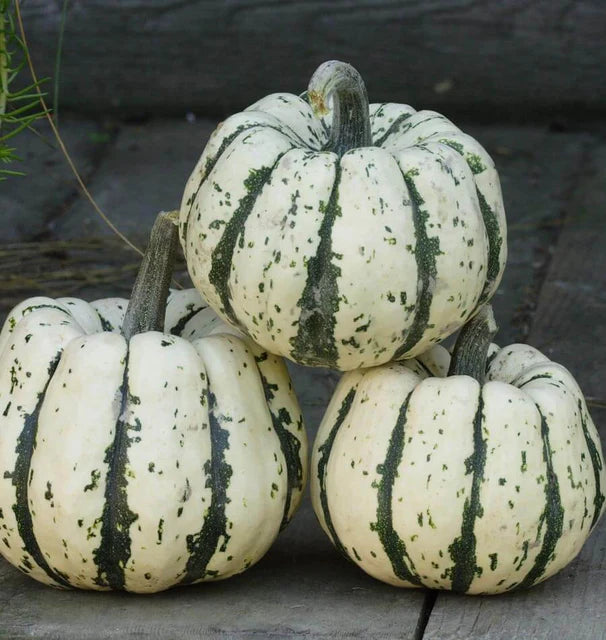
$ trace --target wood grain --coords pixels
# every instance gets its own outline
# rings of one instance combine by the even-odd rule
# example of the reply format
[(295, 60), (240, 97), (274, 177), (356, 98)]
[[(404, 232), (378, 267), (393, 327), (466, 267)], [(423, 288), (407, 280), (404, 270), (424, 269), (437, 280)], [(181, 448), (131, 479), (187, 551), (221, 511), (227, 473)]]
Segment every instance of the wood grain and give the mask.
[[(572, 371), (585, 393), (601, 402), (604, 394), (603, 375), (606, 370), (606, 326), (603, 320), (606, 307), (606, 229), (603, 206), (604, 201), (603, 186), (606, 182), (606, 146), (601, 146), (595, 152), (578, 185), (541, 294), (529, 342)], [(451, 594), (439, 594), (425, 631), (424, 640), (549, 640), (556, 638), (583, 640), (600, 640), (606, 638), (606, 520), (604, 518), (586, 544), (578, 558), (556, 576), (530, 590), (498, 596), (473, 598)], [(602, 445), (606, 451), (606, 409), (589, 406), (601, 435)]]
[[(575, 114), (606, 110), (606, 49), (602, 44), (606, 29), (606, 4), (601, 0), (483, 0), (231, 0), (75, 0), (69, 3), (60, 81), (62, 107), (103, 114), (109, 110), (132, 114), (196, 112), (207, 116), (235, 111), (268, 93), (278, 91), (302, 92), (314, 68), (326, 59), (337, 58), (353, 63), (366, 78), (371, 100), (406, 102), (421, 108), (439, 108), (450, 114), (483, 114), (493, 120), (526, 120), (531, 116), (553, 117), (559, 113)], [(41, 75), (52, 76), (62, 3), (55, 0), (29, 0), (22, 8), (34, 59)]]
[(540, 295), (531, 336), (533, 344), (551, 358), (556, 359), (569, 368), (578, 379), (586, 395), (601, 401), (606, 401), (606, 389), (604, 385), (604, 373), (606, 369), (606, 322), (606, 236), (604, 187), (606, 183), (606, 145), (598, 147), (585, 171), (569, 210), (566, 225), (553, 258), (549, 274)]

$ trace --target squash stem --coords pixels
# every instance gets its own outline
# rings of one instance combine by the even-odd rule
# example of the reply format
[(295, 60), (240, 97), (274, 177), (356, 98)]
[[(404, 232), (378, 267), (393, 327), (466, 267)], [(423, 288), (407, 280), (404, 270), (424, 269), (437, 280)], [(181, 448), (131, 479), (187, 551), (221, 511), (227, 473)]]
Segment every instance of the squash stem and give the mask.
[(146, 250), (134, 285), (121, 330), (123, 336), (129, 341), (136, 334), (149, 331), (162, 331), (164, 327), (166, 304), (176, 256), (178, 237), (178, 211), (159, 213), (152, 228), (149, 244)]
[(491, 305), (487, 304), (483, 306), (477, 314), (470, 320), (462, 328), (455, 344), (448, 374), (449, 376), (458, 375), (465, 375), (473, 377), (482, 385), (485, 380), (487, 355), (492, 340), (498, 329)]
[(358, 71), (350, 65), (343, 62), (332, 60), (324, 63), (315, 71), (308, 85), (308, 96), (313, 110), (317, 117), (329, 113), (327, 101), (332, 98), (332, 124), (329, 141), (324, 149), (336, 153), (340, 156), (344, 155), (347, 151), (354, 148), (372, 146), (372, 139), (370, 123), (368, 98), (365, 85)]

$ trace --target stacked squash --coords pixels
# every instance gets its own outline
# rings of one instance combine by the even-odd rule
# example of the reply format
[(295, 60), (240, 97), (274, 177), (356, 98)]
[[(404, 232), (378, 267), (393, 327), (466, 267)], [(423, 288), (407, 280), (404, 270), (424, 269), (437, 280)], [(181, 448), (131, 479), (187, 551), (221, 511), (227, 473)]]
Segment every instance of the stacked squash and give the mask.
[[(214, 131), (186, 186), (178, 219), (179, 237), (196, 291), (168, 292), (176, 236), (174, 215), (159, 216), (130, 302), (30, 299), (11, 312), (0, 337), (0, 401), (6, 405), (0, 420), (0, 518), (4, 556), (26, 573), (53, 586), (148, 591), (234, 575), (258, 560), (298, 507), (307, 476), (305, 429), (281, 355), (301, 364), (345, 371), (320, 427), (312, 453), (312, 500), (318, 519), (337, 549), (372, 576), (398, 586), (438, 588), (470, 593), (495, 593), (538, 583), (566, 565), (578, 552), (604, 510), (606, 477), (600, 442), (579, 387), (567, 370), (524, 344), (500, 349), (490, 342), (497, 328), (488, 303), (502, 278), (507, 253), (505, 215), (496, 167), (481, 145), (440, 114), (393, 103), (369, 104), (363, 81), (352, 66), (332, 60), (318, 67), (304, 95), (273, 94), (229, 118)], [(462, 327), (453, 354), (436, 344)]]
[[(489, 594), (532, 585), (562, 568), (576, 555), (603, 512), (606, 475), (599, 439), (580, 390), (569, 372), (530, 347), (516, 344), (500, 350), (489, 342), (496, 328), (488, 302), (499, 284), (506, 262), (506, 225), (498, 176), (493, 162), (481, 145), (440, 114), (391, 103), (369, 105), (363, 80), (350, 65), (331, 60), (315, 71), (305, 95), (273, 94), (226, 120), (213, 134), (186, 187), (180, 215), (181, 240), (194, 283), (218, 314), (264, 347), (302, 364), (346, 370), (321, 424), (312, 455), (312, 498), (318, 520), (339, 551), (372, 575), (391, 584)], [(439, 342), (465, 324), (452, 359)]]

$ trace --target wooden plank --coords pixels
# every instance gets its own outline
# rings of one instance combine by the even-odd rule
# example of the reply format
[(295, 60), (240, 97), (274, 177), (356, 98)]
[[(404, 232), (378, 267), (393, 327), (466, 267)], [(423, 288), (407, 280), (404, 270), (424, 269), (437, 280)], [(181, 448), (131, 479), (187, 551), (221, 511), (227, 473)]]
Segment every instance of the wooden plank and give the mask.
[(586, 395), (606, 402), (606, 390), (604, 386), (604, 375), (606, 371), (606, 324), (604, 320), (606, 309), (606, 226), (605, 222), (606, 202), (606, 145), (602, 145), (595, 153), (576, 192), (576, 196), (569, 211), (569, 223), (559, 242), (548, 278), (542, 290), (532, 332), (533, 343), (551, 358), (556, 358), (571, 369), (578, 378)]
[(66, 591), (57, 591), (37, 583), (22, 575), (0, 558), (0, 636), (13, 640), (38, 639), (85, 640), (128, 640), (156, 638), (166, 640), (245, 638), (298, 638), (330, 640), (344, 638), (359, 638), (363, 640), (413, 639), (422, 612), (425, 595), (422, 591), (401, 592), (367, 577), (352, 564), (336, 555), (318, 526), (309, 503), (291, 527), (284, 532), (268, 554), (259, 564), (240, 576), (216, 583), (180, 588), (152, 596)]
[(571, 194), (579, 174), (583, 169), (586, 150), (592, 140), (583, 134), (555, 133), (539, 127), (480, 125), (475, 124), (462, 127), (480, 142), (492, 156), (499, 172), (508, 224), (508, 254), (507, 267), (492, 303), (499, 327), (497, 343), (508, 344), (526, 340), (539, 289), (545, 276), (545, 268), (550, 256), (550, 250), (557, 239), (565, 213), (570, 205)]
[[(606, 146), (602, 146), (594, 152), (591, 162), (578, 186), (569, 212), (568, 223), (563, 231), (541, 294), (529, 341), (571, 370), (588, 396), (594, 394), (598, 396), (590, 410), (601, 434), (602, 446), (606, 448), (606, 410), (595, 405), (603, 403), (604, 385), (600, 384), (606, 370), (606, 325), (603, 320), (606, 303), (606, 252), (606, 227), (603, 220), (606, 198), (603, 187), (606, 181)], [(580, 640), (598, 640), (606, 638), (606, 518), (594, 532), (577, 559), (559, 574), (530, 590), (498, 596), (472, 598), (450, 594), (439, 594), (425, 631), (424, 640), (486, 639), (495, 640), (549, 640), (556, 637)]]
[[(48, 224), (78, 197), (77, 187), (71, 171), (54, 140), (50, 127), (44, 119), (36, 124), (37, 136), (28, 131), (11, 140), (11, 145), (17, 147), (16, 152), (22, 160), (10, 167), (27, 175), (19, 177), (12, 177), (0, 183), (0, 213), (2, 220), (2, 242), (19, 242), (46, 237), (48, 230)], [(93, 120), (72, 116), (61, 118), (61, 134), (85, 180), (89, 180), (112, 140), (112, 132)]]
[[(184, 187), (212, 131), (217, 123), (213, 120), (203, 118), (190, 123), (183, 118), (178, 120), (153, 119), (144, 124), (128, 124), (121, 126), (113, 144), (106, 154), (89, 186), (94, 199), (128, 237), (142, 244), (146, 243), (153, 221), (160, 210), (180, 209)], [(86, 199), (80, 198), (53, 220), (52, 237), (63, 240), (74, 238), (108, 236), (114, 234), (97, 214)]]
[[(69, 3), (61, 72), (61, 102), (65, 107), (104, 113), (109, 109), (136, 114), (192, 111), (204, 114), (230, 113), (272, 91), (302, 91), (316, 65), (331, 57), (351, 62), (365, 75), (372, 100), (406, 102), (420, 107), (444, 109), (448, 113), (484, 113), (493, 120), (526, 120), (530, 114), (552, 117), (559, 112), (602, 111), (606, 108), (606, 48), (602, 47), (606, 24), (606, 4), (598, 0), (541, 0), (537, 1), (409, 0), (398, 2), (391, 0), (314, 0), (235, 0), (227, 3), (220, 0), (98, 0)], [(30, 0), (22, 6), (34, 58), (41, 75), (52, 75), (63, 2), (52, 0)]]

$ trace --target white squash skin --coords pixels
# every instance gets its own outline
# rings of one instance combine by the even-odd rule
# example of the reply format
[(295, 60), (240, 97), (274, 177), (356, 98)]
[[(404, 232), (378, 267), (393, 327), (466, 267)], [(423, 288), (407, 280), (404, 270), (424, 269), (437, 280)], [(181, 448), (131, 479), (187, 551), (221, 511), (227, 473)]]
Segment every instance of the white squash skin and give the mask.
[[(295, 338), (297, 333), (297, 303), (303, 292), (307, 278), (307, 263), (316, 253), (320, 239), (317, 232), (322, 220), (319, 206), (329, 200), (334, 181), (337, 156), (331, 153), (314, 153), (294, 148), (283, 156), (272, 173), (272, 178), (258, 198), (254, 216), (250, 216), (244, 225), (241, 242), (236, 245), (230, 282), (230, 288), (233, 294), (232, 305), (237, 316), (248, 319), (247, 333), (258, 343), (270, 336), (271, 352), (285, 353), (291, 350), (290, 340)], [(263, 276), (249, 266), (262, 264)], [(277, 252), (284, 257), (276, 261)], [(294, 199), (293, 190), (298, 194)], [(278, 327), (274, 332), (272, 326)]]
[[(403, 247), (400, 238), (414, 238), (413, 212), (401, 170), (395, 158), (383, 149), (370, 147), (352, 150), (341, 158), (342, 177), (339, 187), (339, 202), (342, 210), (351, 213), (336, 218), (333, 228), (333, 252), (340, 256), (341, 275), (337, 279), (338, 291), (348, 304), (340, 304), (335, 316), (335, 342), (340, 345), (341, 361), (358, 361), (361, 367), (370, 366), (383, 360), (387, 347), (392, 354), (403, 342), (402, 332), (395, 329), (412, 320), (413, 311), (410, 306), (403, 309), (401, 303), (402, 295), (413, 304), (417, 296), (417, 266), (412, 247)], [(354, 326), (354, 344), (348, 343)]]
[[(561, 493), (564, 512), (563, 533), (554, 551), (555, 556), (574, 558), (580, 551), (585, 540), (594, 512), (595, 485), (590, 452), (584, 439), (578, 437), (579, 421), (582, 413), (590, 437), (597, 445), (601, 463), (600, 471), (602, 494), (605, 490), (606, 473), (599, 435), (589, 414), (581, 391), (569, 371), (559, 364), (548, 361), (534, 364), (516, 378), (515, 383), (523, 386), (524, 391), (531, 397), (549, 422), (551, 452), (554, 471), (558, 476), (561, 485), (567, 488)], [(540, 579), (545, 579), (562, 567), (554, 562)]]
[(532, 346), (523, 344), (514, 344), (497, 351), (488, 368), (487, 373), (487, 378), (498, 380), (511, 384), (522, 372), (527, 370), (536, 363), (543, 363), (550, 362), (548, 358)]
[(213, 556), (208, 568), (224, 577), (243, 571), (265, 553), (277, 535), (284, 508), (287, 481), (286, 464), (278, 437), (274, 431), (258, 372), (254, 364), (254, 356), (241, 340), (228, 336), (211, 336), (205, 340), (196, 341), (195, 346), (207, 366), (209, 378), (217, 404), (216, 410), (222, 429), (229, 431), (229, 447), (225, 452), (225, 460), (235, 472), (231, 479), (229, 489), (230, 502), (226, 506), (229, 542)]
[[(493, 161), (482, 147), (442, 115), (429, 111), (417, 112), (406, 104), (370, 104), (369, 111), (375, 146), (353, 149), (338, 160), (332, 152), (324, 151), (330, 117), (319, 120), (305, 101), (290, 94), (272, 94), (227, 119), (212, 135), (185, 188), (180, 214), (181, 241), (194, 283), (221, 317), (244, 331), (265, 348), (303, 364), (328, 366), (345, 371), (418, 355), (460, 327), (497, 289), (506, 261), (506, 224), (499, 182)], [(335, 222), (327, 233), (331, 239), (330, 263), (336, 271), (337, 312), (322, 311), (334, 327), (326, 329), (337, 355), (325, 353), (302, 336), (303, 352), (295, 339), (300, 325), (315, 308), (302, 302), (305, 285), (311, 281), (308, 266), (319, 250), (325, 213), (336, 178), (335, 163), (341, 167)], [(244, 180), (261, 167), (274, 168), (247, 216), (232, 229), (238, 237), (231, 257), (216, 248), (245, 193)], [(428, 243), (413, 228), (412, 188), (401, 173), (419, 171), (411, 179), (425, 204), (420, 206), (429, 216), (424, 224)], [(435, 255), (437, 277), (422, 285), (415, 256), (430, 251), (437, 241), (440, 249)], [(231, 266), (228, 281), (221, 286), (211, 266), (223, 260)], [(493, 247), (489, 249), (481, 198), (491, 210)], [(432, 297), (427, 318), (419, 300)], [(359, 318), (373, 309), (369, 322)], [(301, 160), (307, 153), (310, 159), (306, 167)], [(324, 285), (317, 285), (316, 298)]]
[[(313, 149), (320, 150), (326, 142), (326, 132), (322, 125), (322, 121), (315, 117), (304, 101), (299, 97), (292, 94), (277, 93), (266, 96), (249, 107), (244, 111), (248, 116), (252, 112), (259, 114), (268, 114), (274, 117), (274, 123), (278, 126), (287, 126), (294, 135), (298, 137), (300, 142), (303, 142)], [(326, 123), (330, 121), (323, 118)]]
[(375, 138), (376, 139), (386, 136), (390, 128), (397, 119), (406, 115), (411, 116), (416, 113), (415, 109), (411, 106), (397, 103), (374, 103), (369, 105), (369, 114), (371, 123), (371, 127)]
[[(543, 448), (541, 436), (540, 417), (532, 400), (521, 390), (497, 381), (486, 383), (483, 389), (485, 424), (489, 425), (488, 444), (486, 454), (485, 472), (481, 499), (485, 514), (476, 520), (474, 531), (478, 542), (478, 565), (486, 568), (481, 575), (475, 577), (469, 592), (474, 593), (490, 592), (495, 589), (502, 592), (521, 580), (534, 561), (541, 548), (542, 537), (537, 538), (537, 524), (544, 509), (545, 497), (543, 485), (537, 482), (537, 474), (544, 473)], [(524, 554), (524, 541), (528, 541), (527, 563), (519, 570), (515, 570)], [(492, 570), (490, 555), (496, 553), (496, 566)], [(524, 462), (528, 470), (521, 473)]]
[[(130, 433), (133, 438), (128, 450), (127, 493), (129, 509), (138, 516), (130, 528), (131, 554), (125, 568), (125, 588), (132, 591), (145, 590), (153, 591), (165, 589), (177, 583), (184, 573), (188, 557), (186, 534), (198, 530), (211, 500), (211, 488), (206, 486), (209, 476), (203, 466), (210, 456), (211, 444), (207, 403), (199, 401), (208, 387), (206, 369), (194, 346), (185, 340), (156, 332), (135, 335), (130, 341), (128, 371), (129, 399), (123, 413), (129, 425), (141, 424), (141, 431)], [(153, 369), (148, 365), (154, 361)]]
[[(394, 528), (405, 542), (408, 553), (424, 583), (435, 588), (444, 588), (449, 581), (441, 577), (449, 563), (442, 547), (445, 527), (453, 538), (461, 531), (463, 506), (471, 491), (471, 476), (460, 477), (459, 470), (473, 450), (472, 432), (460, 427), (474, 420), (478, 402), (478, 384), (467, 377), (454, 377), (443, 381), (431, 378), (416, 386), (410, 399), (405, 430), (406, 439), (403, 456), (393, 488)], [(424, 487), (420, 492), (410, 489), (418, 486)], [(457, 443), (457, 447), (450, 446), (453, 440)]]
[[(0, 507), (3, 516), (0, 522), (0, 550), (7, 559), (20, 568), (30, 567), (29, 574), (37, 580), (57, 586), (36, 563), (30, 554), (23, 550), (12, 505), (16, 503), (16, 491), (12, 476), (17, 460), (16, 447), (25, 417), (34, 413), (38, 402), (38, 397), (44, 390), (48, 381), (49, 369), (61, 354), (62, 350), (70, 341), (79, 337), (83, 332), (69, 314), (58, 308), (46, 308), (26, 313), (22, 320), (13, 323), (12, 318), (21, 316), (22, 311), (32, 305), (22, 304), (15, 314), (10, 314), (0, 337), (0, 344), (5, 345), (0, 354), (0, 457)], [(49, 303), (49, 299), (36, 298), (32, 302), (37, 305)]]
[[(165, 331), (172, 333), (180, 328), (179, 335), (187, 340), (193, 341), (197, 338), (212, 334), (215, 331), (223, 332), (227, 329), (234, 331), (231, 327), (226, 326), (217, 316), (210, 307), (205, 304), (195, 289), (190, 289), (181, 291), (171, 291), (168, 298), (165, 319)], [(240, 332), (235, 332), (241, 336)], [(184, 324), (183, 319), (187, 320)]]
[(120, 298), (107, 298), (93, 301), (89, 304), (96, 312), (102, 322), (104, 331), (110, 331), (119, 333), (122, 325), (128, 304), (128, 299)]
[[(298, 441), (298, 453), (300, 460), (308, 461), (308, 447), (302, 413), (299, 407), (291, 401), (294, 391), (291, 383), (284, 385), (283, 381), (289, 379), (288, 371), (282, 358), (266, 352), (255, 343), (246, 339), (247, 347), (255, 358), (259, 372), (265, 379), (267, 384), (271, 387), (273, 396), (267, 399), (268, 407), (273, 414), (279, 415), (281, 410), (286, 410), (287, 414), (283, 423), (283, 427), (293, 437), (293, 442)], [(290, 506), (286, 516), (287, 522), (291, 519), (298, 507), (308, 481), (309, 469), (307, 464), (303, 464), (300, 469), (301, 475), (301, 487), (292, 489)]]
[[(217, 245), (222, 237), (227, 222), (238, 205), (247, 195), (245, 181), (251, 176), (251, 170), (256, 171), (271, 167), (279, 160), (280, 156), (294, 147), (288, 137), (271, 129), (258, 127), (248, 131), (239, 145), (232, 144), (219, 159), (211, 173), (201, 186), (193, 203), (188, 238), (195, 237), (198, 242), (189, 256), (192, 262), (190, 266), (191, 274), (197, 278), (210, 276), (210, 247)], [(217, 311), (222, 318), (227, 319), (215, 288), (205, 298), (211, 307)], [(206, 223), (205, 228), (195, 223), (202, 220), (200, 203), (204, 203), (204, 219)], [(214, 179), (215, 174), (226, 176), (220, 183)], [(250, 160), (251, 152), (253, 161), (252, 166)]]
[[(484, 287), (484, 276), (487, 270), (488, 242), (482, 216), (475, 193), (468, 185), (473, 183), (472, 172), (455, 151), (438, 143), (430, 148), (413, 148), (397, 154), (396, 158), (403, 173), (419, 172), (414, 179), (416, 188), (424, 203), (422, 209), (428, 214), (427, 225), (430, 236), (438, 239), (440, 252), (436, 257), (436, 269), (439, 276), (430, 286), (433, 296), (427, 328), (422, 341), (406, 352), (408, 357), (423, 353), (432, 342), (436, 342), (455, 331), (463, 320), (467, 320), (475, 310)], [(450, 172), (444, 171), (443, 166), (450, 167)]]
[[(528, 587), (547, 578), (566, 566), (578, 553), (604, 509), (603, 501), (595, 502), (597, 473), (602, 495), (606, 487), (606, 475), (599, 437), (588, 413), (581, 391), (567, 370), (526, 345), (512, 345), (499, 350), (488, 369), (489, 380), (482, 386), (481, 433), (485, 458), (481, 463), (474, 457), (480, 449), (473, 429), (481, 390), (477, 382), (468, 376), (425, 378), (414, 361), (347, 373), (343, 376), (321, 424), (312, 453), (311, 495), (314, 508), (323, 530), (367, 573), (385, 582), (399, 586), (418, 586), (398, 575), (375, 525), (378, 521), (385, 459), (395, 436), (398, 414), (409, 393), (401, 459), (392, 472), (391, 504), (393, 528), (406, 550), (399, 558), (424, 587), (454, 589), (456, 541), (462, 536), (464, 514), (470, 505), (476, 470), (480, 473), (477, 498), (479, 513), (473, 520), (475, 570), (467, 582), (456, 582), (468, 593), (498, 593), (521, 586)], [(544, 518), (548, 472), (541, 413), (548, 428), (549, 454), (558, 483), (555, 514)], [(351, 390), (355, 390), (354, 400), (333, 441), (326, 467), (326, 447), (344, 399)], [(426, 367), (446, 372), (447, 351), (436, 345), (424, 359)], [(587, 440), (595, 446), (596, 469)], [(325, 485), (325, 505), (322, 504), (322, 481)], [(555, 542), (549, 548), (548, 528)], [(326, 522), (329, 513), (333, 530)], [(585, 421), (586, 437), (579, 411)]]
[[(16, 446), (24, 425), (23, 416), (34, 412), (40, 394), (48, 384), (41, 407), (29, 472), (28, 497), (35, 541), (55, 574), (62, 576), (72, 587), (107, 590), (95, 554), (100, 545), (102, 519), (107, 501), (106, 486), (118, 415), (125, 421), (128, 443), (125, 473), (127, 508), (136, 517), (128, 529), (130, 552), (124, 567), (124, 589), (143, 593), (163, 590), (182, 582), (221, 579), (245, 570), (266, 552), (282, 525), (289, 521), (299, 504), (307, 474), (302, 472), (299, 486), (292, 486), (288, 512), (284, 514), (288, 483), (287, 464), (270, 412), (286, 411), (293, 421), (283, 426), (298, 443), (299, 464), (304, 471), (307, 447), (300, 410), (283, 361), (236, 335), (236, 331), (217, 320), (195, 291), (172, 292), (168, 300), (167, 330), (178, 325), (189, 339), (154, 331), (133, 336), (127, 355), (126, 342), (118, 333), (96, 331), (101, 322), (94, 309), (99, 309), (107, 324), (120, 324), (126, 307), (123, 299), (108, 299), (91, 304), (42, 298), (25, 301), (11, 312), (0, 335), (0, 406), (0, 523), (0, 550), (7, 560), (41, 582), (60, 587), (24, 548), (13, 509), (17, 497), (11, 476), (17, 460)], [(189, 536), (197, 536), (204, 527), (212, 493), (211, 446), (208, 410), (211, 394), (215, 403), (214, 413), (222, 429), (228, 431), (225, 461), (231, 468), (226, 507), (229, 541), (220, 536), (202, 578), (188, 579)], [(121, 410), (121, 388), (126, 364), (129, 394)], [(267, 399), (260, 375), (275, 387), (272, 399)], [(93, 333), (87, 334), (71, 315), (72, 310)], [(58, 359), (58, 366), (49, 380), (49, 364)]]
[(72, 577), (72, 585), (82, 588), (92, 588), (97, 574), (97, 567), (91, 559), (100, 539), (100, 527), (108, 467), (104, 460), (106, 449), (111, 445), (114, 436), (126, 355), (126, 343), (122, 336), (107, 332), (73, 338), (65, 347), (56, 371), (50, 380), (39, 418), (35, 449), (31, 458), (32, 480), (28, 492), (33, 519), (34, 534), (39, 545), (52, 561), (53, 567)]
[(65, 308), (80, 326), (86, 334), (90, 334), (99, 332), (103, 330), (102, 323), (98, 314), (94, 308), (88, 303), (80, 299), (68, 297), (63, 297), (55, 300)]
[[(391, 584), (399, 583), (391, 570), (388, 558), (380, 545), (374, 545), (370, 535), (370, 524), (375, 522), (377, 507), (367, 489), (381, 480), (378, 470), (384, 459), (383, 443), (388, 440), (390, 427), (397, 420), (400, 404), (397, 399), (408, 396), (419, 378), (402, 366), (392, 365), (382, 377), (371, 372), (360, 381), (352, 409), (357, 420), (345, 422), (337, 434), (332, 451), (339, 451), (337, 455), (331, 454), (326, 471), (328, 499), (328, 504), (334, 526), (340, 539), (347, 547), (350, 557), (359, 563), (358, 557), (368, 559), (368, 573)], [(379, 406), (374, 399), (378, 397), (390, 397), (397, 400), (379, 408), (385, 412), (385, 419), (374, 423)], [(367, 428), (371, 420), (374, 428)]]
[(320, 502), (320, 485), (318, 481), (318, 466), (322, 454), (320, 449), (329, 436), (330, 431), (337, 419), (339, 411), (345, 398), (350, 390), (356, 389), (358, 384), (365, 374), (365, 370), (355, 370), (340, 378), (325, 412), (314, 442), (311, 455), (310, 494), (314, 510), (320, 524), (334, 545), (335, 541), (327, 525), (325, 515)]

